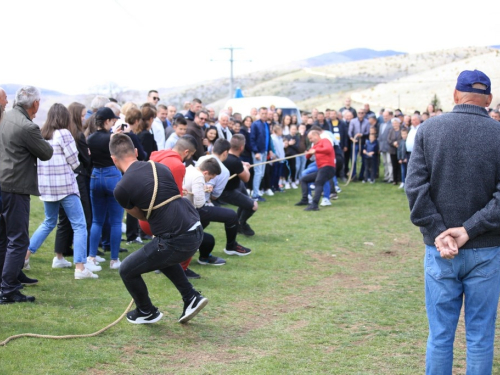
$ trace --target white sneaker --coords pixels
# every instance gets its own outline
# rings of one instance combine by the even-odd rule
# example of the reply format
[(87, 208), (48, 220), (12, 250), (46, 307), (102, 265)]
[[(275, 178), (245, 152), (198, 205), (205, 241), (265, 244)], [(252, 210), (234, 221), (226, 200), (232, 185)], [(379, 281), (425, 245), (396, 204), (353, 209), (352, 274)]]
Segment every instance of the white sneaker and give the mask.
[(110, 263), (110, 269), (115, 270), (116, 268), (116, 270), (120, 268), (121, 262), (118, 258), (117, 260), (111, 260)]
[(285, 182), (285, 186), (284, 184), (285, 189), (291, 189), (291, 186), (289, 182)]
[(126, 233), (126, 224), (122, 222), (121, 224), (121, 228), (122, 234), (125, 233)]
[(399, 187), (399, 189), (400, 189), (404, 188), (405, 184), (403, 183), (401, 183)]
[(313, 184), (311, 184), (310, 187), (311, 190), (315, 190), (315, 185)]
[(313, 202), (313, 198), (311, 194), (308, 194), (308, 204), (312, 204)]
[(26, 270), (30, 270), (31, 268), (30, 269), (29, 259), (26, 259), (24, 262), (24, 264), (23, 269)]
[(54, 257), (53, 260), (52, 264), (52, 268), (67, 268), (72, 266), (72, 263), (63, 258), (59, 259), (56, 257)]
[(98, 263), (105, 262), (106, 260), (105, 258), (101, 257), (98, 255), (96, 255), (95, 258), (94, 257), (96, 263)]
[(322, 198), (322, 200), (320, 204), (320, 206), (331, 206), (332, 204), (328, 198)]
[(262, 196), (264, 195), (264, 191), (263, 190), (259, 190), (259, 195)]
[(250, 189), (246, 189), (248, 196), (251, 196), (251, 190)]
[(98, 275), (91, 272), (88, 268), (84, 268), (84, 270), (82, 271), (78, 269), (75, 269), (75, 279), (81, 279), (92, 278), (94, 279), (98, 278)]
[(267, 189), (264, 193), (269, 196), (274, 196), (274, 192), (270, 189)]
[(335, 189), (337, 193), (340, 193), (342, 191), (340, 187), (339, 186), (335, 186)]
[(97, 265), (95, 261), (89, 258), (87, 258), (87, 263), (85, 264), (85, 268), (86, 268), (92, 272), (97, 272), (102, 270), (102, 267), (98, 265)]
[(297, 189), (298, 188), (296, 184), (294, 183), (296, 182), (291, 182), (291, 184), (290, 184), (292, 189)]

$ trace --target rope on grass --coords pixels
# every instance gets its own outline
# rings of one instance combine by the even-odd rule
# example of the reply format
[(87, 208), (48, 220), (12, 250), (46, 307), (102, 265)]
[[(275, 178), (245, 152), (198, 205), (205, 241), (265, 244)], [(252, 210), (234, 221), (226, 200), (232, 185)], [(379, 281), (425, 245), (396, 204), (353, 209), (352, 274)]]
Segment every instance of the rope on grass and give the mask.
[(93, 337), (98, 335), (102, 333), (117, 324), (123, 319), (126, 314), (130, 309), (134, 301), (133, 298), (128, 306), (119, 318), (107, 326), (93, 333), (88, 334), (72, 335), (63, 335), (59, 336), (51, 335), (47, 335), (28, 333), (20, 334), (9, 337), (5, 341), (0, 342), (0, 346), (6, 346), (7, 343), (12, 340), (23, 337), (30, 337), (50, 339), (67, 339), (80, 338)]

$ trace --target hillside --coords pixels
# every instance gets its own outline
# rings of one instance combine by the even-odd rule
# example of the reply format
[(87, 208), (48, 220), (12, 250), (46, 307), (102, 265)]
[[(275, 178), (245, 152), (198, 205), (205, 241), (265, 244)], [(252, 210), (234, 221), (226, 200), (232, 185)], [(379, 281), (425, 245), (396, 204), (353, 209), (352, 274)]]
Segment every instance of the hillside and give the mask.
[[(341, 107), (346, 96), (352, 97), (354, 107), (370, 102), (373, 111), (383, 108), (401, 108), (405, 113), (416, 109), (424, 110), (435, 94), (440, 99), (442, 108), (447, 112), (453, 107), (452, 94), (457, 75), (463, 69), (479, 69), (484, 71), (491, 77), (495, 105), (500, 102), (500, 50), (492, 47), (469, 47), (411, 54), (404, 54), (338, 63), (315, 67), (291, 68), (275, 68), (235, 77), (235, 87), (241, 87), (244, 96), (275, 95), (289, 97), (303, 110), (334, 108)], [(229, 79), (224, 78), (181, 87), (159, 89), (161, 102), (176, 105), (179, 110), (184, 102), (196, 97), (201, 98), (206, 106), (211, 106), (217, 111), (222, 109), (228, 97)], [(43, 124), (46, 111), (55, 101), (67, 104), (76, 100), (88, 106), (94, 95), (67, 96), (43, 89), (44, 97), (41, 110), (37, 117), (36, 123)], [(132, 101), (140, 103), (146, 100), (147, 91), (122, 91), (116, 86), (106, 95), (112, 95), (121, 102)], [(343, 51), (347, 59), (370, 55), (370, 50), (363, 51), (364, 55), (358, 50)], [(386, 53), (397, 53), (392, 50)]]

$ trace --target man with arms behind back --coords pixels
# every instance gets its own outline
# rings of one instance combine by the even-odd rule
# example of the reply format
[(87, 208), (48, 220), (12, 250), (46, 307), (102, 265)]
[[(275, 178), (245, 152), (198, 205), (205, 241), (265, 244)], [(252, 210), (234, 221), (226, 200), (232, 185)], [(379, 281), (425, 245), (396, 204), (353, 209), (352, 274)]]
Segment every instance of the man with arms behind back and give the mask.
[(500, 137), (500, 128), (494, 120), (490, 119), (486, 110), (492, 100), (490, 79), (481, 71), (464, 71), (459, 75), (454, 93), (455, 107), (451, 113), (431, 118), (421, 125), (417, 131), (405, 186), (410, 205), (412, 222), (420, 227), (426, 247), (424, 264), (425, 274), (425, 298), (429, 327), (426, 361), (426, 374), (451, 374), (453, 362), (453, 343), (461, 309), (464, 303), (467, 349), (467, 374), (491, 374), (492, 368), (496, 315), (500, 290), (500, 155), (497, 141)]

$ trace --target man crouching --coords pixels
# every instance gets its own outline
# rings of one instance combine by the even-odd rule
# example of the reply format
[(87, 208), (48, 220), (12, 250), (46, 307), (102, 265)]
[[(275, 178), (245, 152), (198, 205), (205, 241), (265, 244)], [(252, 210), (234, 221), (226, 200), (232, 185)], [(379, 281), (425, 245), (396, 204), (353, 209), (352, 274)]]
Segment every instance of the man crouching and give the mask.
[(178, 322), (183, 323), (190, 321), (209, 301), (195, 290), (186, 277), (180, 263), (193, 256), (199, 247), (203, 237), (203, 231), (197, 211), (189, 201), (180, 198), (180, 193), (170, 169), (159, 163), (137, 161), (133, 143), (127, 135), (117, 134), (111, 138), (109, 147), (112, 159), (118, 169), (125, 174), (114, 190), (115, 199), (130, 214), (140, 220), (147, 220), (155, 237), (152, 241), (126, 258), (120, 265), (120, 275), (126, 287), (133, 298), (137, 308), (127, 314), (127, 320), (135, 324), (154, 323), (161, 319), (163, 315), (152, 303), (149, 297), (147, 287), (141, 275), (159, 269), (171, 281), (181, 294), (184, 302), (184, 310)]

